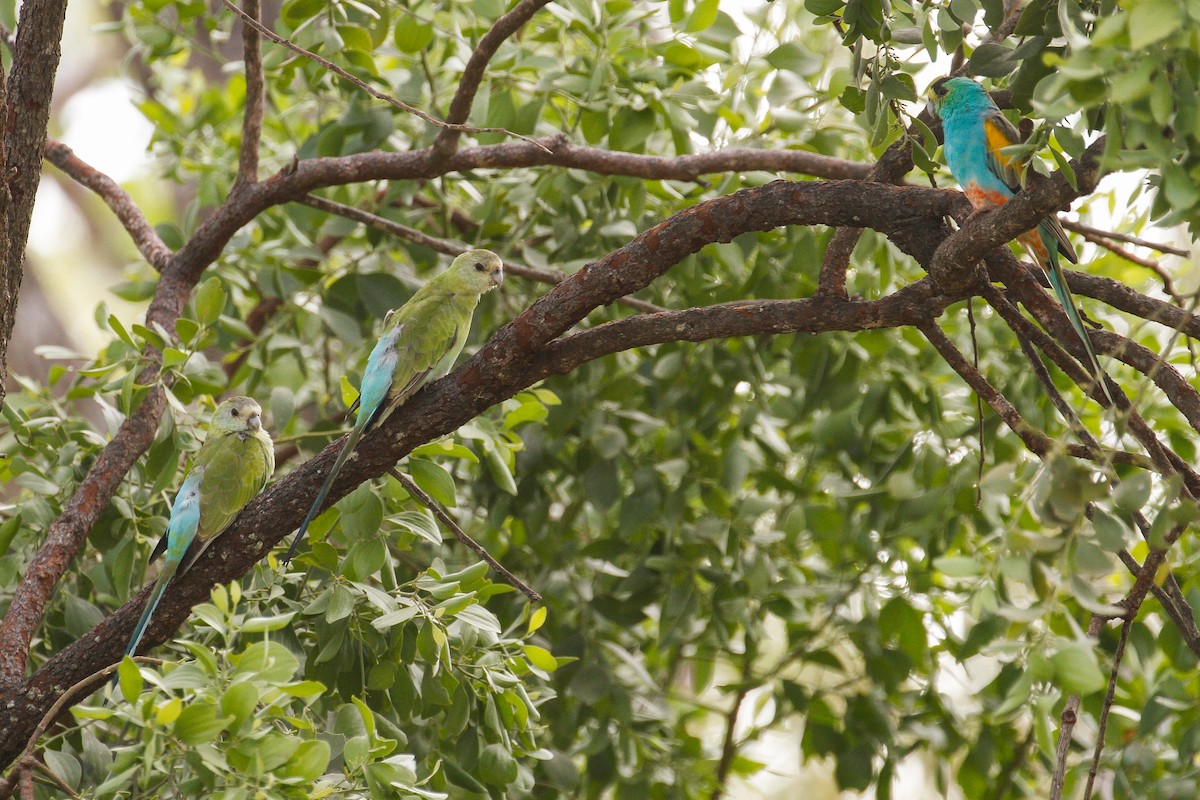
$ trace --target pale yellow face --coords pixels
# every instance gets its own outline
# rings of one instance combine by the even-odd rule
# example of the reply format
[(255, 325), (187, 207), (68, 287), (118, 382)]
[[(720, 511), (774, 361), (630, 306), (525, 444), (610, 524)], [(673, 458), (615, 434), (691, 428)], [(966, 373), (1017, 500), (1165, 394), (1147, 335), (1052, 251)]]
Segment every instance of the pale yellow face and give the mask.
[(466, 291), (482, 294), (501, 284), (503, 279), (503, 264), (499, 256), (493, 252), (485, 249), (473, 249), (461, 254), (454, 259), (448, 271), (452, 273), (455, 284)]
[(212, 429), (230, 432), (257, 431), (262, 428), (262, 409), (256, 401), (246, 396), (237, 396), (226, 400), (219, 405), (214, 413), (211, 424)]

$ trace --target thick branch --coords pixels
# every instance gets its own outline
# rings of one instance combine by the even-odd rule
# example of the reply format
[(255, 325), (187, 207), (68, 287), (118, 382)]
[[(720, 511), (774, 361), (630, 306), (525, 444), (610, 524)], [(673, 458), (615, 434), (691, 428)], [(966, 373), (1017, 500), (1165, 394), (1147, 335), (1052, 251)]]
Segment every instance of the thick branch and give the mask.
[[(607, 329), (614, 339), (604, 348), (604, 335), (590, 332), (554, 341), (592, 309), (641, 288), (684, 257), (715, 241), (726, 241), (743, 232), (791, 224), (847, 224), (852, 215), (861, 222), (887, 230), (938, 209), (946, 194), (907, 187), (865, 185), (859, 182), (815, 183), (776, 183), (712, 200), (681, 212), (562, 282), (503, 329), (473, 358), (451, 376), (432, 385), (410, 400), (405, 415), (394, 415), (378, 431), (364, 439), (335, 482), (329, 499), (332, 503), (365, 480), (379, 476), (418, 445), (451, 432), (480, 413), (543, 378), (645, 339), (657, 324), (660, 338), (692, 339), (737, 333), (828, 330), (854, 324), (862, 328), (904, 323), (915, 315), (916, 301), (931, 290), (927, 281), (876, 302), (858, 303), (820, 299), (720, 306), (678, 317), (677, 312), (629, 317), (626, 326)], [(165, 640), (206, 596), (212, 584), (240, 578), (275, 543), (294, 530), (337, 452), (336, 442), (259, 496), (187, 574), (174, 582), (145, 638), (149, 647)], [(62, 690), (96, 668), (116, 661), (142, 607), (139, 595), (87, 635), (57, 653), (27, 681), (0, 694), (13, 723), (0, 730), (0, 761), (6, 763), (21, 750), (32, 727)], [(162, 390), (155, 390), (126, 424), (147, 434), (122, 431), (100, 457), (114, 468), (94, 469), (85, 482), (120, 481), (142, 444), (150, 441), (162, 406)], [(34, 595), (21, 616), (10, 613), (0, 634), (0, 654), (20, 654), (8, 663), (9, 675), (19, 679), (29, 639), (55, 579), (48, 571), (46, 582), (22, 583), (18, 591)], [(110, 492), (107, 485), (80, 489), (71, 504), (92, 504), (78, 514), (65, 514), (52, 529), (54, 568), (65, 568)], [(187, 278), (203, 268), (178, 256), (165, 272), (148, 317), (161, 323), (182, 308), (191, 285)], [(16, 619), (32, 621), (16, 627)]]
[(7, 377), (7, 351), (14, 323), (35, 196), (40, 180), (42, 155), (47, 131), (54, 83), (59, 63), (67, 2), (63, 0), (27, 0), (21, 4), (17, 35), (12, 55), (12, 73), (4, 89), (5, 108), (0, 179), (5, 185), (0, 192), (0, 206), (5, 218), (0, 225), (0, 243), (4, 248), (4, 261), (0, 268), (0, 402), (4, 397), (4, 382)]

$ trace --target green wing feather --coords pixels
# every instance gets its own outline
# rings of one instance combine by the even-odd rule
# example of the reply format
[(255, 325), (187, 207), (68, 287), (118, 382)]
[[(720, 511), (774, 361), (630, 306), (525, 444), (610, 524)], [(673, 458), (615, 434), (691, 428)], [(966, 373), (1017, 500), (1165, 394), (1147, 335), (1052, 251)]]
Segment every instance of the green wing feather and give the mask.
[(205, 469), (200, 488), (200, 519), (196, 536), (183, 565), (184, 572), (194, 562), (213, 539), (230, 525), (242, 508), (262, 490), (274, 470), (274, 450), (266, 433), (260, 431), (255, 433), (243, 432), (216, 435), (202, 447), (195, 460), (195, 466), (203, 465)]
[(397, 338), (396, 349), (397, 362), (387, 403), (374, 420), (375, 425), (381, 424), (395, 410), (427, 382), (445, 375), (453, 365), (465, 343), (478, 297), (449, 293), (438, 295), (432, 294), (400, 309), (395, 316), (396, 325), (417, 332), (415, 336), (402, 334)]

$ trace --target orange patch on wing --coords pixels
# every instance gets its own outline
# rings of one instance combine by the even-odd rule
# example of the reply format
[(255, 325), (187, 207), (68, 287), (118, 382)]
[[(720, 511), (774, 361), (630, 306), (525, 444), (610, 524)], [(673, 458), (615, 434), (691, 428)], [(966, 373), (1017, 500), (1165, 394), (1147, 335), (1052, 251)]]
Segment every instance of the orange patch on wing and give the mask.
[(990, 208), (994, 208), (1002, 205), (1008, 200), (1007, 196), (997, 191), (988, 191), (977, 185), (972, 183), (965, 186), (965, 193), (969, 201), (976, 210)]

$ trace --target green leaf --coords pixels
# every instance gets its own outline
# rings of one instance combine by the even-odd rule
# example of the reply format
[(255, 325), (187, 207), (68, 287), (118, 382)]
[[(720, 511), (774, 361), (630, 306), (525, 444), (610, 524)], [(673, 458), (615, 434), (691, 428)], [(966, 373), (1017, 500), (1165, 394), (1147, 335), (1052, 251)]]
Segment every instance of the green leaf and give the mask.
[(173, 733), (185, 744), (194, 746), (212, 741), (231, 723), (236, 719), (232, 716), (218, 717), (216, 707), (210, 702), (199, 702), (185, 706), (176, 720)]
[(485, 459), (491, 476), (501, 490), (516, 497), (518, 491), (514, 476), (502, 456), (495, 447), (489, 444), (485, 449)]
[(124, 656), (118, 666), (118, 680), (123, 696), (127, 702), (132, 702), (141, 695), (144, 685), (144, 680), (136, 663), (130, 656)]
[(215, 275), (204, 281), (196, 291), (194, 302), (197, 320), (202, 324), (208, 326), (216, 323), (225, 307), (226, 299), (226, 293), (221, 279)]
[(805, 0), (804, 5), (805, 9), (817, 17), (828, 16), (832, 16), (841, 10), (844, 4), (842, 0)]
[(996, 43), (983, 43), (973, 52), (969, 60), (970, 71), (974, 74), (983, 77), (1004, 77), (1016, 69), (1020, 62), (1016, 58), (1012, 49)]
[(410, 458), (408, 466), (414, 482), (424, 491), (444, 506), (452, 508), (457, 506), (454, 480), (446, 470), (431, 461)]
[(1130, 12), (1129, 25), (1130, 47), (1135, 50), (1143, 49), (1172, 35), (1181, 28), (1183, 21), (1183, 6), (1173, 0), (1145, 0), (1132, 7)]
[(432, 42), (434, 38), (433, 26), (425, 23), (412, 16), (402, 15), (395, 25), (394, 40), (398, 48), (404, 53), (417, 53), (426, 49)]
[(557, 661), (553, 655), (547, 650), (535, 645), (524, 645), (523, 650), (525, 655), (532, 665), (547, 672), (554, 672), (557, 668)]
[(304, 784), (313, 782), (325, 774), (331, 759), (331, 749), (329, 744), (322, 740), (311, 740), (300, 743), (286, 763), (279, 768), (275, 770), (275, 774), (285, 781)]
[(518, 764), (510, 751), (501, 744), (490, 744), (481, 751), (479, 762), (479, 776), (485, 783), (498, 786), (506, 786), (516, 780), (518, 772)]
[(1115, 506), (1122, 511), (1129, 513), (1140, 511), (1145, 505), (1149, 499), (1152, 485), (1150, 476), (1143, 472), (1139, 472), (1122, 479), (1113, 492), (1113, 501)]
[(719, 0), (697, 0), (696, 4), (687, 21), (685, 28), (688, 32), (695, 33), (709, 28), (716, 20), (719, 7)]
[(1055, 652), (1050, 659), (1054, 668), (1055, 683), (1068, 692), (1074, 694), (1085, 695), (1100, 691), (1107, 685), (1107, 678), (1097, 665), (1096, 657), (1092, 648), (1084, 645), (1069, 645)]

